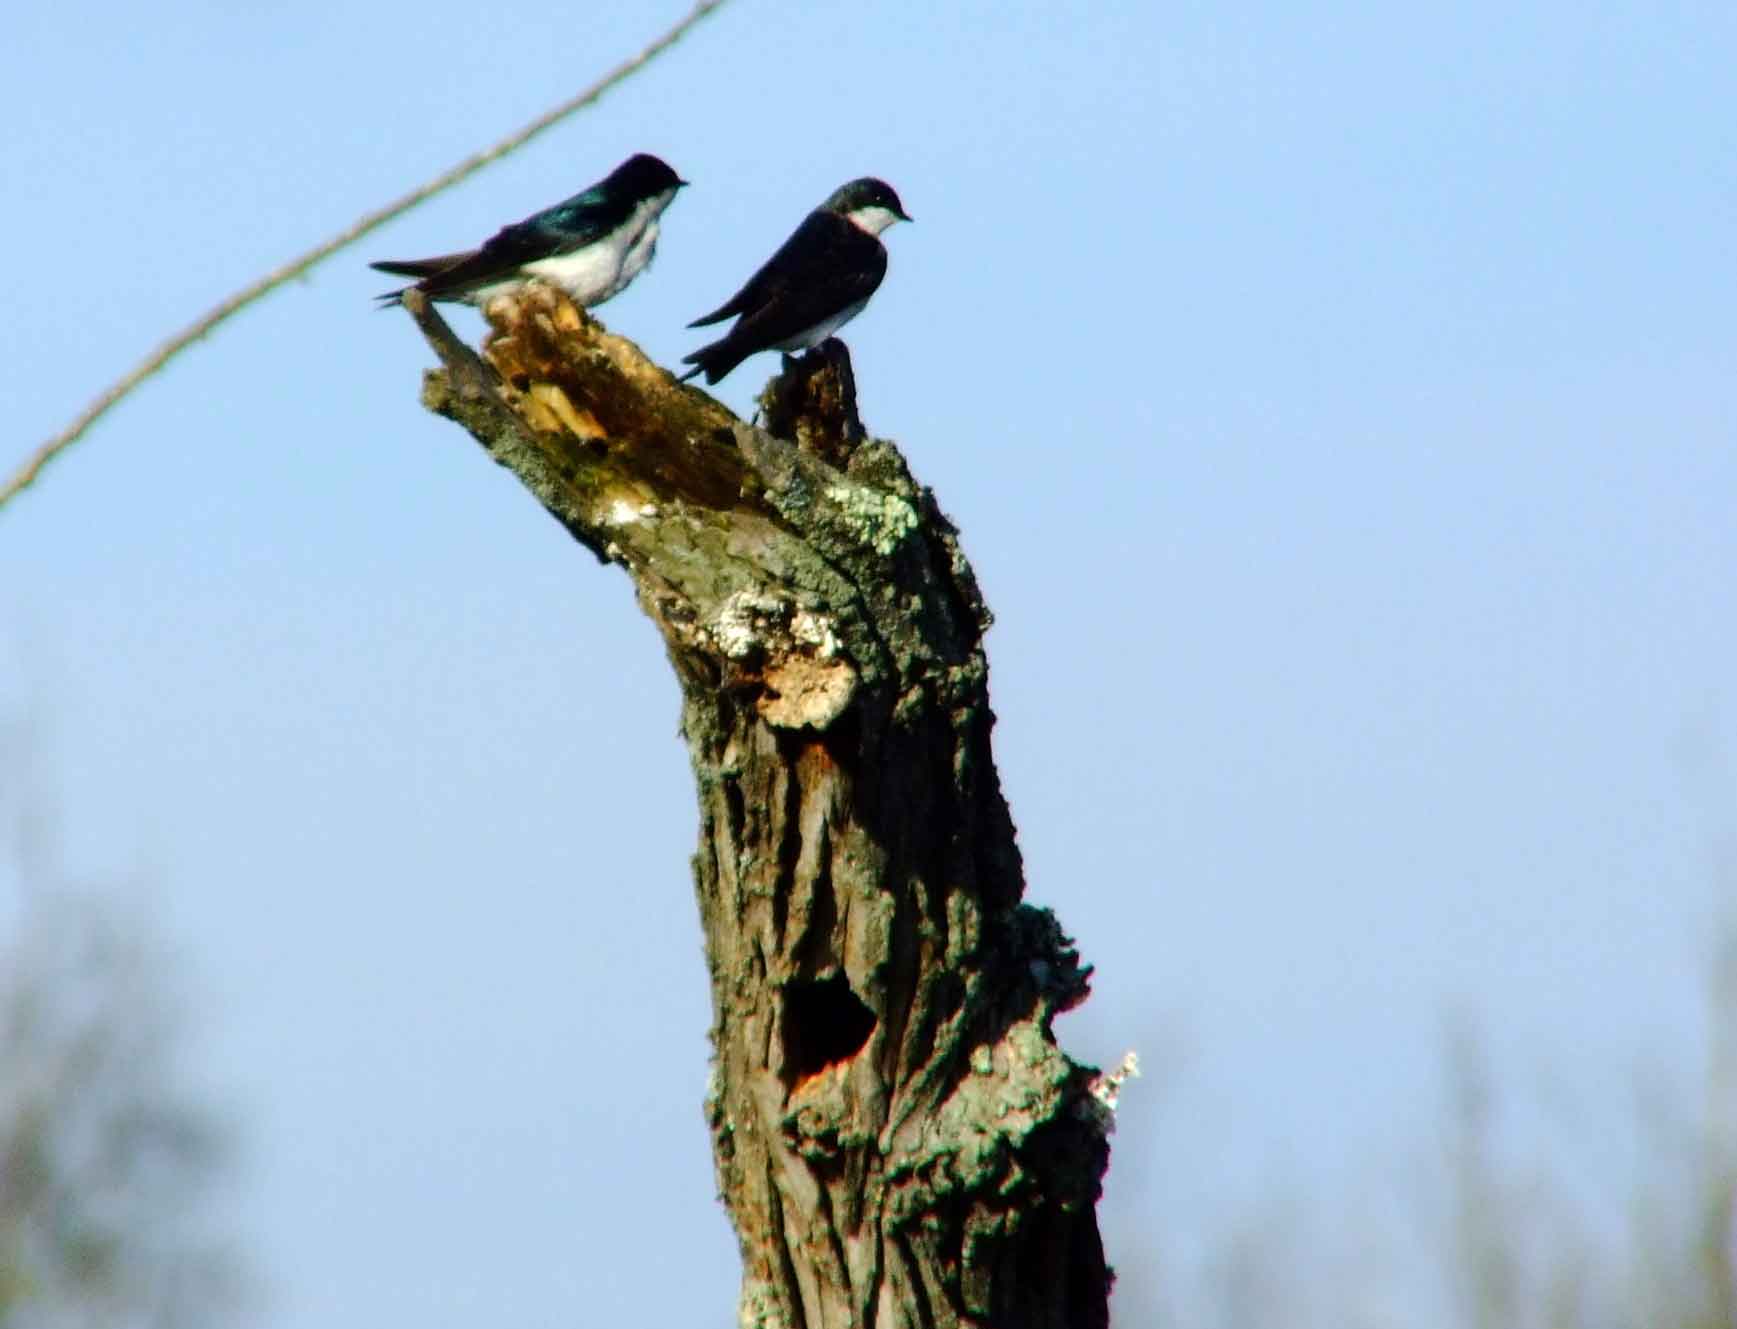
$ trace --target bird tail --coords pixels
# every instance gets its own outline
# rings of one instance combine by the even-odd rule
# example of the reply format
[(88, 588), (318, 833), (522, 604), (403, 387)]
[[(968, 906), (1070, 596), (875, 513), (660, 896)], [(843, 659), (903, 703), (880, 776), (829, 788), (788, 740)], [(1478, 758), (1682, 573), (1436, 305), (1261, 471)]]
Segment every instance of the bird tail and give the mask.
[(708, 385), (714, 385), (732, 371), (751, 351), (738, 345), (728, 336), (683, 357), (683, 362), (696, 366), (680, 380), (685, 381), (703, 372)]

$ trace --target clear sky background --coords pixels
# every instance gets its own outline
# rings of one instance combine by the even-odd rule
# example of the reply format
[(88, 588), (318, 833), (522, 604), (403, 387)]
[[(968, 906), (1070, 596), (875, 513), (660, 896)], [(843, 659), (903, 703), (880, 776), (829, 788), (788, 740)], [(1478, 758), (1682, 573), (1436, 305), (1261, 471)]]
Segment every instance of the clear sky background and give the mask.
[[(1280, 1187), (1341, 1193), (1432, 1139), (1443, 1011), (1480, 1017), (1504, 1082), (1540, 1109), (1512, 1147), (1561, 1150), (1596, 1193), (1620, 1204), (1636, 1064), (1696, 1095), (1709, 934), (1724, 913), (1714, 851), (1737, 812), (1737, 11), (1725, 0), (1505, 3), (734, 4), (593, 110), (254, 308), (137, 394), (0, 518), (0, 707), (40, 718), (48, 786), (80, 872), (146, 882), (199, 1014), (195, 1059), (249, 1140), (234, 1211), (267, 1276), (269, 1329), (733, 1322), (736, 1269), (701, 1118), (708, 1002), (688, 867), (696, 820), (672, 677), (619, 572), (599, 568), (458, 430), (416, 405), (428, 351), (403, 315), (374, 312), (368, 260), (461, 248), (650, 150), (695, 182), (667, 213), (657, 264), (600, 315), (669, 366), (702, 339), (682, 325), (720, 302), (832, 187), (863, 172), (891, 180), (917, 223), (889, 232), (889, 278), (848, 333), (868, 426), (898, 440), (959, 525), (999, 622), (990, 637), (999, 758), (1038, 903), (1053, 907), (1098, 971), (1094, 1000), (1059, 1026), (1071, 1053), (1104, 1064), (1137, 1046), (1153, 1071), (1127, 1097), (1102, 1220), (1133, 1309), (1150, 1295), (1154, 1249), (1185, 1282), (1215, 1230)], [(162, 337), (259, 273), (564, 98), (680, 13), (680, 5), (100, 3), (14, 4), (0, 20), (0, 247), (10, 258), (0, 356), (0, 462), (10, 465)], [(777, 363), (758, 357), (719, 389), (742, 410)]]

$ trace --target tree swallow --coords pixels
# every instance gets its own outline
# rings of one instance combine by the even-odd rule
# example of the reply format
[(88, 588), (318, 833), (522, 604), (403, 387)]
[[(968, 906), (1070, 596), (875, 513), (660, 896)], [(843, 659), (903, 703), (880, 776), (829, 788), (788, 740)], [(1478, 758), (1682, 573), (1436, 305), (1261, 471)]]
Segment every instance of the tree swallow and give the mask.
[(682, 358), (695, 366), (682, 381), (704, 372), (708, 384), (716, 384), (750, 354), (769, 349), (796, 351), (815, 347), (860, 313), (884, 277), (888, 257), (878, 235), (898, 220), (910, 221), (893, 189), (881, 180), (865, 177), (844, 184), (807, 216), (791, 236), (727, 303), (688, 326), (706, 326), (736, 315), (737, 321), (725, 337)]
[[(559, 288), (584, 308), (599, 305), (621, 292), (652, 259), (659, 234), (659, 217), (685, 182), (656, 156), (636, 153), (599, 182), (560, 203), (501, 229), (478, 249), (420, 260), (373, 262), (372, 269), (419, 279), (413, 286), (432, 300), (465, 302), (479, 307), (537, 277)], [(402, 289), (379, 297), (385, 305), (400, 303)]]

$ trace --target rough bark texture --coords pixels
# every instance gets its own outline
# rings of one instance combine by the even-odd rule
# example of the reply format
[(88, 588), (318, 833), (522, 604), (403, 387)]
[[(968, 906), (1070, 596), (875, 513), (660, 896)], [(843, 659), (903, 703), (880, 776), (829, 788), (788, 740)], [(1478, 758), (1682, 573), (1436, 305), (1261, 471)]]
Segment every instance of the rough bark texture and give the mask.
[(694, 874), (713, 992), (713, 1073), (706, 1101), (720, 1190), (742, 1244), (741, 1325), (785, 1329), (1047, 1329), (1106, 1326), (1109, 1280), (1094, 1215), (1108, 1145), (1091, 1069), (1069, 1061), (1051, 1037), (1051, 1017), (1085, 997), (1088, 973), (1050, 913), (1022, 904), (1022, 863), (991, 755), (984, 634), (990, 620), (955, 530), (891, 444), (863, 436), (845, 348), (833, 341), (786, 367), (761, 398), (766, 429), (746, 425), (702, 391), (684, 385), (554, 293), (535, 288), (488, 311), (494, 330), (479, 361), (419, 299), (406, 302), (444, 364), (425, 378), (424, 404), (465, 427), (580, 543), (633, 578), (641, 605), (661, 630), (684, 693), (683, 726), (698, 785), (701, 827)]

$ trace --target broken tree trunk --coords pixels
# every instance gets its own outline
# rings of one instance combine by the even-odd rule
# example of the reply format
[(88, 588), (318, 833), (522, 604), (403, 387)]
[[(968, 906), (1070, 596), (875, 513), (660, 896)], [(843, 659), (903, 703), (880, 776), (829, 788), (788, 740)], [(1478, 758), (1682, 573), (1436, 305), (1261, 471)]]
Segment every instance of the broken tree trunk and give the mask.
[(713, 992), (713, 1072), (706, 1102), (720, 1190), (739, 1237), (744, 1265), (739, 1323), (781, 1329), (1093, 1329), (1106, 1324), (1109, 1281), (1095, 1218), (1109, 1125), (1092, 1069), (1072, 1063), (1053, 1042), (1051, 1019), (1086, 996), (1088, 972), (1050, 913), (1022, 904), (1022, 864), (992, 759), (983, 634), (990, 620), (954, 528), (890, 443), (862, 436), (847, 355), (835, 341), (788, 365), (762, 398), (766, 428), (749, 426), (550, 291), (535, 286), (488, 311), (493, 328), (480, 361), (412, 291), (404, 300), (444, 365), (427, 373), (423, 403), (465, 427), (583, 546), (626, 571), (664, 639), (683, 692), (683, 727), (698, 785), (701, 829), (694, 874)]

